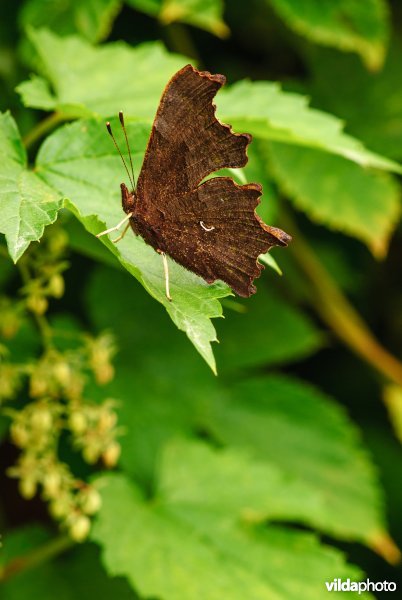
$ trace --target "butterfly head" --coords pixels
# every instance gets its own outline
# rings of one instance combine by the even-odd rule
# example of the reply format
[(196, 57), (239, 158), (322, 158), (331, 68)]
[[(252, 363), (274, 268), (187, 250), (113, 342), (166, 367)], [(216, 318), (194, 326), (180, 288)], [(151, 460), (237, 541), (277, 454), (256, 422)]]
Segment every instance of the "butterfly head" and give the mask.
[(130, 191), (124, 183), (121, 183), (120, 188), (121, 186), (122, 205), (124, 212), (127, 214), (135, 211), (137, 200), (136, 194), (135, 190)]

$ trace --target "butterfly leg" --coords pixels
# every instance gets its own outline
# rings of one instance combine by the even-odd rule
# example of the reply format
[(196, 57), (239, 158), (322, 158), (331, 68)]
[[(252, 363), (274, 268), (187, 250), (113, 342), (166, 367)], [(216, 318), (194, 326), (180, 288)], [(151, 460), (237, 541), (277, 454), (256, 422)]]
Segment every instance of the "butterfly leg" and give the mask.
[(169, 301), (172, 301), (172, 298), (170, 294), (169, 277), (169, 271), (167, 259), (165, 252), (158, 250), (157, 251), (162, 257), (164, 270), (165, 282), (165, 292), (166, 296)]
[(122, 239), (125, 235), (130, 226), (130, 222), (128, 222), (120, 235), (116, 238), (111, 241), (114, 243), (116, 243)]
[[(129, 213), (128, 213), (124, 219), (115, 226), (97, 234), (96, 237), (98, 238), (105, 235), (117, 230), (127, 221), (130, 219), (133, 213), (131, 212)], [(124, 233), (126, 232), (125, 230)]]

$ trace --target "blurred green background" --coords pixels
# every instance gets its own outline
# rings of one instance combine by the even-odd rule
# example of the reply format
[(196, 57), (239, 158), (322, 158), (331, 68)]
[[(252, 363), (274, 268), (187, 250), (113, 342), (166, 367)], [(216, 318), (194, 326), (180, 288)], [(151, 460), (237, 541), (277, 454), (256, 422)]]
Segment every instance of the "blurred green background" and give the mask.
[[(227, 0), (25, 0), (0, 4), (0, 110), (12, 112), (1, 117), (0, 218), (1, 223), (0, 298), (1, 497), (0, 501), (1, 557), (4, 598), (127, 598), (196, 599), (319, 599), (327, 596), (325, 582), (335, 578), (400, 582), (402, 391), (402, 306), (400, 199), (402, 148), (402, 10), (399, 2), (380, 0), (250, 0), (246, 3)], [(118, 248), (101, 244), (92, 234), (122, 219), (118, 185), (126, 176), (103, 125), (124, 109), (137, 175), (159, 97), (170, 76), (186, 63), (226, 76), (228, 89), (216, 97), (218, 116), (236, 130), (253, 133), (248, 164), (238, 180), (262, 182), (265, 194), (258, 213), (269, 223), (287, 230), (295, 239), (289, 248), (272, 252), (283, 275), (267, 266), (251, 299), (239, 300), (220, 282), (211, 286), (172, 264), (173, 307), (165, 302), (159, 257), (129, 234)], [(46, 465), (41, 461), (33, 494), (26, 493), (27, 472), (10, 477), (10, 469), (31, 451), (14, 433), (19, 414), (31, 436), (30, 410), (38, 406), (49, 408), (57, 434), (51, 441), (54, 454), (75, 481), (91, 482), (102, 497), (102, 507), (86, 512), (81, 503), (61, 518), (51, 511), (58, 496), (46, 492)], [(91, 402), (100, 407), (106, 398), (114, 398), (119, 424), (109, 427), (120, 449), (107, 464), (114, 438), (90, 461), (84, 436), (73, 428), (70, 412)], [(49, 350), (45, 329), (72, 376), (82, 377), (83, 390), (74, 398), (60, 381), (40, 394), (32, 391), (35, 370)], [(77, 513), (94, 521), (82, 544), (73, 543)], [(85, 342), (85, 335), (101, 336), (106, 330), (115, 341)], [(62, 277), (62, 289), (50, 289), (54, 275)], [(44, 378), (49, 383), (54, 363), (51, 358)], [(363, 597), (389, 597), (380, 591)]]

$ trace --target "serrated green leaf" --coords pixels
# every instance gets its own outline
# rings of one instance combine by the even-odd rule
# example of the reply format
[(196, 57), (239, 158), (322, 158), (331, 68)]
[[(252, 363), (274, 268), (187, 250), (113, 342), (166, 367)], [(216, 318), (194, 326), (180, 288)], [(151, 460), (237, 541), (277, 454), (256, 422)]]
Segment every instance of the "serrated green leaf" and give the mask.
[(204, 443), (175, 440), (166, 446), (159, 465), (160, 479), (158, 484), (159, 494), (165, 500), (189, 509), (202, 504), (204, 512), (213, 511), (214, 516), (236, 520), (240, 518), (247, 522), (255, 523), (270, 520), (296, 521), (311, 524), (311, 517), (316, 510), (320, 510), (321, 498), (310, 488), (301, 481), (296, 481), (280, 470), (274, 463), (260, 462), (242, 450), (234, 449), (216, 450)]
[[(158, 44), (145, 44), (134, 49), (120, 43), (106, 45), (100, 48), (94, 48), (82, 40), (74, 37), (60, 38), (52, 33), (41, 30), (31, 32), (30, 36), (42, 63), (41, 71), (49, 80), (55, 92), (57, 100), (57, 109), (67, 117), (76, 117), (94, 115), (108, 117), (122, 108), (130, 117), (153, 119), (162, 92), (171, 75), (188, 61), (184, 58), (169, 54)], [(284, 92), (275, 83), (243, 81), (220, 93), (216, 99), (222, 121), (231, 123), (236, 131), (247, 131), (260, 138), (313, 148), (339, 155), (362, 165), (402, 173), (402, 167), (397, 163), (367, 150), (360, 142), (342, 131), (342, 122), (333, 116), (308, 107), (307, 99), (300, 95)], [(31, 99), (25, 82), (22, 87), (25, 102), (28, 106), (37, 101), (37, 95)]]
[[(162, 92), (169, 78), (188, 61), (184, 58), (168, 53), (160, 43), (149, 43), (133, 48), (122, 42), (112, 43), (96, 48), (79, 37), (71, 36), (62, 38), (49, 31), (30, 29), (29, 37), (39, 58), (41, 74), (49, 80), (57, 100), (56, 109), (70, 117), (102, 116), (107, 117), (116, 114), (121, 109), (128, 115), (144, 118), (153, 119)], [(25, 83), (17, 89), (24, 91), (24, 101), (26, 105), (38, 108), (36, 94), (32, 98)]]
[[(80, 220), (88, 231), (94, 234), (117, 224), (122, 218), (119, 184), (125, 174), (114, 148), (102, 124), (98, 121), (84, 121), (63, 127), (47, 139), (39, 151), (37, 159), (37, 173), (50, 185), (68, 199), (66, 205)], [(218, 282), (210, 286), (202, 279), (169, 259), (170, 285), (173, 301), (169, 302), (166, 297), (163, 266), (160, 256), (139, 237), (133, 235), (130, 231), (118, 245), (112, 243), (106, 236), (101, 239), (122, 264), (145, 288), (153, 297), (163, 304), (172, 320), (180, 330), (184, 331), (211, 368), (215, 372), (215, 362), (210, 343), (216, 340), (216, 333), (210, 319), (221, 316), (222, 310), (218, 299), (231, 293), (226, 284)], [(136, 172), (138, 173), (149, 132), (149, 125), (141, 123), (128, 124), (127, 132), (132, 143), (133, 158)]]
[(23, 4), (20, 14), (20, 22), (23, 27), (46, 27), (62, 35), (72, 34), (77, 32), (90, 41), (97, 42), (107, 37), (110, 32), (113, 22), (123, 3), (119, 0), (29, 0)]
[[(158, 498), (158, 502), (145, 503), (138, 489), (122, 475), (102, 477), (103, 491), (103, 507), (92, 533), (92, 538), (103, 546), (102, 557), (106, 568), (111, 575), (124, 575), (133, 587), (143, 595), (159, 597), (169, 600), (220, 600), (225, 597), (234, 600), (310, 600), (322, 598), (326, 580), (332, 581), (334, 573), (357, 578), (361, 575), (357, 570), (345, 564), (339, 552), (320, 546), (312, 535), (276, 527), (261, 528), (241, 527), (230, 519), (214, 513), (215, 503), (212, 495), (207, 508), (196, 499), (187, 506), (175, 501), (169, 494)], [(179, 468), (186, 460), (187, 456), (181, 456), (179, 460), (164, 469)], [(189, 459), (188, 475), (195, 480), (197, 475)], [(117, 546), (113, 541), (117, 536), (120, 542)]]
[(135, 8), (153, 16), (158, 18), (164, 24), (168, 24), (177, 21), (187, 23), (205, 30), (223, 38), (229, 36), (229, 29), (222, 19), (223, 9), (223, 0), (128, 0), (128, 3)]
[(21, 257), (31, 242), (39, 240), (43, 233), (45, 226), (55, 221), (61, 204), (60, 195), (42, 181), (37, 175), (26, 168), (26, 155), (15, 123), (9, 113), (0, 114), (0, 232), (5, 234), (10, 255), (15, 263)]
[(343, 132), (343, 122), (333, 116), (309, 107), (307, 98), (298, 94), (283, 91), (277, 83), (241, 81), (220, 93), (217, 100), (219, 118), (224, 122), (230, 122), (236, 131), (246, 131), (261, 139), (282, 142), (292, 145), (309, 147), (340, 156), (366, 167), (370, 167), (402, 173), (402, 167), (397, 163), (367, 150), (361, 142)]
[(358, 540), (369, 545), (385, 532), (382, 502), (378, 479), (368, 457), (361, 447), (357, 432), (339, 407), (317, 391), (299, 381), (277, 376), (269, 376), (239, 383), (231, 388), (231, 394), (221, 398), (212, 405), (207, 428), (211, 430), (220, 442), (249, 449), (258, 460), (267, 459), (293, 478), (298, 479), (317, 493), (320, 498), (319, 508), (311, 515), (316, 527), (336, 537), (348, 540)]
[(385, 55), (389, 29), (388, 16), (388, 8), (384, 0), (367, 0), (363, 3), (359, 0), (325, 0), (318, 3), (314, 0), (270, 0), (270, 2), (289, 27), (316, 43), (335, 47), (341, 50), (358, 53), (370, 69), (378, 69), (382, 65)]
[[(187, 432), (204, 427), (204, 412), (226, 392), (225, 388), (216, 385), (216, 378), (206, 371), (196, 354), (188, 351), (186, 340), (170, 326), (162, 307), (153, 305), (150, 299), (133, 286), (128, 286), (126, 274), (111, 269), (99, 268), (89, 284), (87, 296), (88, 312), (96, 329), (103, 330), (113, 321), (113, 329), (120, 349), (117, 368), (119, 375), (110, 385), (110, 394), (114, 397), (121, 399), (120, 420), (130, 433), (121, 440), (123, 446), (122, 463), (129, 470), (146, 480), (152, 477), (155, 458), (163, 441), (178, 432)], [(252, 337), (243, 339), (242, 335), (248, 324), (238, 330), (235, 320), (231, 326), (232, 311), (227, 311), (227, 318), (219, 324), (228, 321), (227, 334), (221, 345), (223, 355), (226, 342), (230, 345), (229, 355), (237, 352), (236, 364), (260, 365), (264, 359), (278, 362), (281, 354), (284, 361), (308, 355), (321, 340), (320, 336), (302, 314), (281, 305), (279, 310), (282, 317), (290, 316), (290, 323), (295, 322), (299, 332), (305, 335), (305, 340), (291, 334), (284, 323), (286, 333), (289, 337), (288, 350), (284, 349), (283, 329), (274, 326), (271, 333), (271, 324), (276, 318), (275, 312), (264, 311), (262, 323), (258, 325), (260, 317), (256, 318), (253, 333), (259, 325), (273, 347), (279, 345), (279, 352), (271, 351), (264, 342), (264, 334), (257, 335), (258, 349), (253, 353)], [(279, 302), (271, 303), (262, 289), (254, 298), (261, 296), (262, 311), (269, 304), (273, 309)], [(220, 372), (224, 365), (230, 370), (230, 362), (224, 363), (218, 358), (218, 368)], [(253, 303), (251, 314), (243, 314), (245, 322), (252, 322)], [(119, 310), (116, 311), (115, 297), (119, 297)], [(256, 362), (246, 358), (249, 351)], [(104, 290), (113, 290), (113, 294), (105, 294)]]
[[(97, 329), (104, 329), (113, 318), (115, 332), (120, 349), (115, 380), (110, 385), (110, 396), (120, 399), (119, 420), (128, 433), (121, 438), (122, 448), (121, 466), (151, 486), (162, 447), (170, 437), (201, 431), (229, 449), (242, 448), (257, 462), (275, 466), (285, 473), (288, 480), (308, 486), (306, 497), (315, 498), (310, 507), (309, 523), (325, 533), (347, 540), (357, 540), (369, 543), (384, 530), (382, 503), (378, 480), (369, 459), (365, 453), (354, 427), (342, 411), (332, 400), (299, 381), (270, 375), (247, 382), (238, 378), (215, 378), (203, 370), (200, 362), (186, 350), (185, 340), (173, 331), (169, 332), (161, 309), (153, 310), (147, 297), (127, 288), (123, 273), (103, 268), (98, 271), (88, 290), (89, 312)], [(245, 345), (240, 333), (237, 339), (237, 353), (247, 355), (251, 350), (251, 345)], [(276, 337), (271, 339), (271, 345), (281, 344), (288, 334), (278, 328)], [(119, 297), (119, 311), (116, 315), (114, 299), (103, 292), (110, 289)], [(267, 330), (274, 317), (267, 321)], [(152, 318), (152, 329), (147, 325)], [(262, 293), (262, 306), (266, 299)]]
[[(92, 544), (85, 544), (72, 549), (67, 553), (61, 556), (55, 561), (48, 560), (35, 565), (34, 569), (24, 569), (2, 584), (2, 600), (23, 600), (34, 597), (43, 600), (54, 600), (55, 594), (59, 600), (80, 600), (86, 598), (97, 598), (97, 600), (109, 600), (113, 598), (120, 600), (139, 600), (137, 596), (124, 579), (113, 579), (107, 576), (100, 562), (98, 549)], [(2, 567), (8, 565), (11, 561), (21, 559), (56, 542), (55, 538), (51, 536), (50, 532), (39, 526), (32, 525), (28, 527), (21, 527), (3, 535), (1, 558)]]
[(295, 148), (287, 144), (271, 143), (271, 159), (272, 173), (280, 188), (294, 203), (296, 207), (304, 211), (314, 221), (358, 238), (366, 243), (376, 257), (383, 257), (386, 253), (390, 236), (398, 222), (401, 212), (401, 193), (397, 182), (390, 175), (366, 170), (340, 157), (321, 153), (318, 150)]

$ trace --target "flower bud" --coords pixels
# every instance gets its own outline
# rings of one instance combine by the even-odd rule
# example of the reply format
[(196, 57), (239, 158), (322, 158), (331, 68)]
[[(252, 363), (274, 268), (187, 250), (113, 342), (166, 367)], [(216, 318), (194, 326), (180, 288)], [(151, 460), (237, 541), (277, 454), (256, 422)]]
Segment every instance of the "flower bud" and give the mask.
[(92, 464), (96, 463), (99, 458), (99, 450), (97, 446), (91, 445), (89, 445), (84, 447), (83, 452), (83, 457), (86, 462), (90, 464)]
[(44, 494), (49, 498), (55, 498), (60, 490), (61, 480), (61, 476), (59, 472), (53, 468), (52, 470), (45, 475), (43, 482)]
[(27, 308), (35, 314), (39, 315), (43, 315), (46, 311), (48, 307), (48, 302), (46, 298), (40, 295), (37, 294), (27, 297)]
[(50, 513), (54, 518), (58, 519), (62, 519), (68, 517), (72, 509), (71, 502), (68, 497), (63, 497), (54, 500), (50, 503), (49, 508)]
[(101, 413), (99, 418), (98, 425), (99, 430), (102, 432), (108, 431), (114, 427), (117, 421), (117, 417), (116, 413), (112, 411), (108, 408), (105, 408)]
[(56, 298), (60, 298), (63, 296), (65, 287), (63, 278), (60, 274), (56, 273), (51, 278), (49, 282), (47, 292), (52, 296)]
[(88, 536), (90, 529), (90, 519), (84, 515), (80, 515), (74, 519), (69, 529), (69, 533), (72, 539), (76, 542), (83, 542)]
[(110, 468), (114, 467), (117, 463), (121, 453), (121, 447), (119, 443), (115, 441), (111, 442), (103, 453), (102, 456), (103, 461), (106, 467)]
[(31, 421), (32, 428), (38, 432), (42, 432), (47, 431), (51, 428), (53, 423), (53, 419), (51, 411), (47, 408), (43, 407), (38, 407), (40, 408), (35, 408), (32, 414)]
[(77, 434), (82, 434), (86, 430), (87, 426), (87, 420), (85, 415), (83, 411), (75, 410), (69, 414), (69, 426), (72, 433)]
[(53, 374), (58, 383), (63, 386), (68, 386), (71, 375), (71, 370), (70, 366), (66, 360), (60, 360), (54, 364), (52, 368)]
[(21, 478), (18, 485), (21, 496), (27, 499), (31, 499), (35, 496), (37, 488), (36, 481), (33, 477), (27, 477)]
[(28, 445), (31, 438), (30, 434), (27, 428), (21, 423), (17, 421), (12, 423), (10, 430), (11, 438), (12, 440), (18, 447), (23, 448)]
[(92, 515), (98, 512), (101, 506), (101, 497), (98, 491), (94, 487), (89, 487), (81, 492), (80, 497), (81, 507), (84, 513), (88, 515)]

